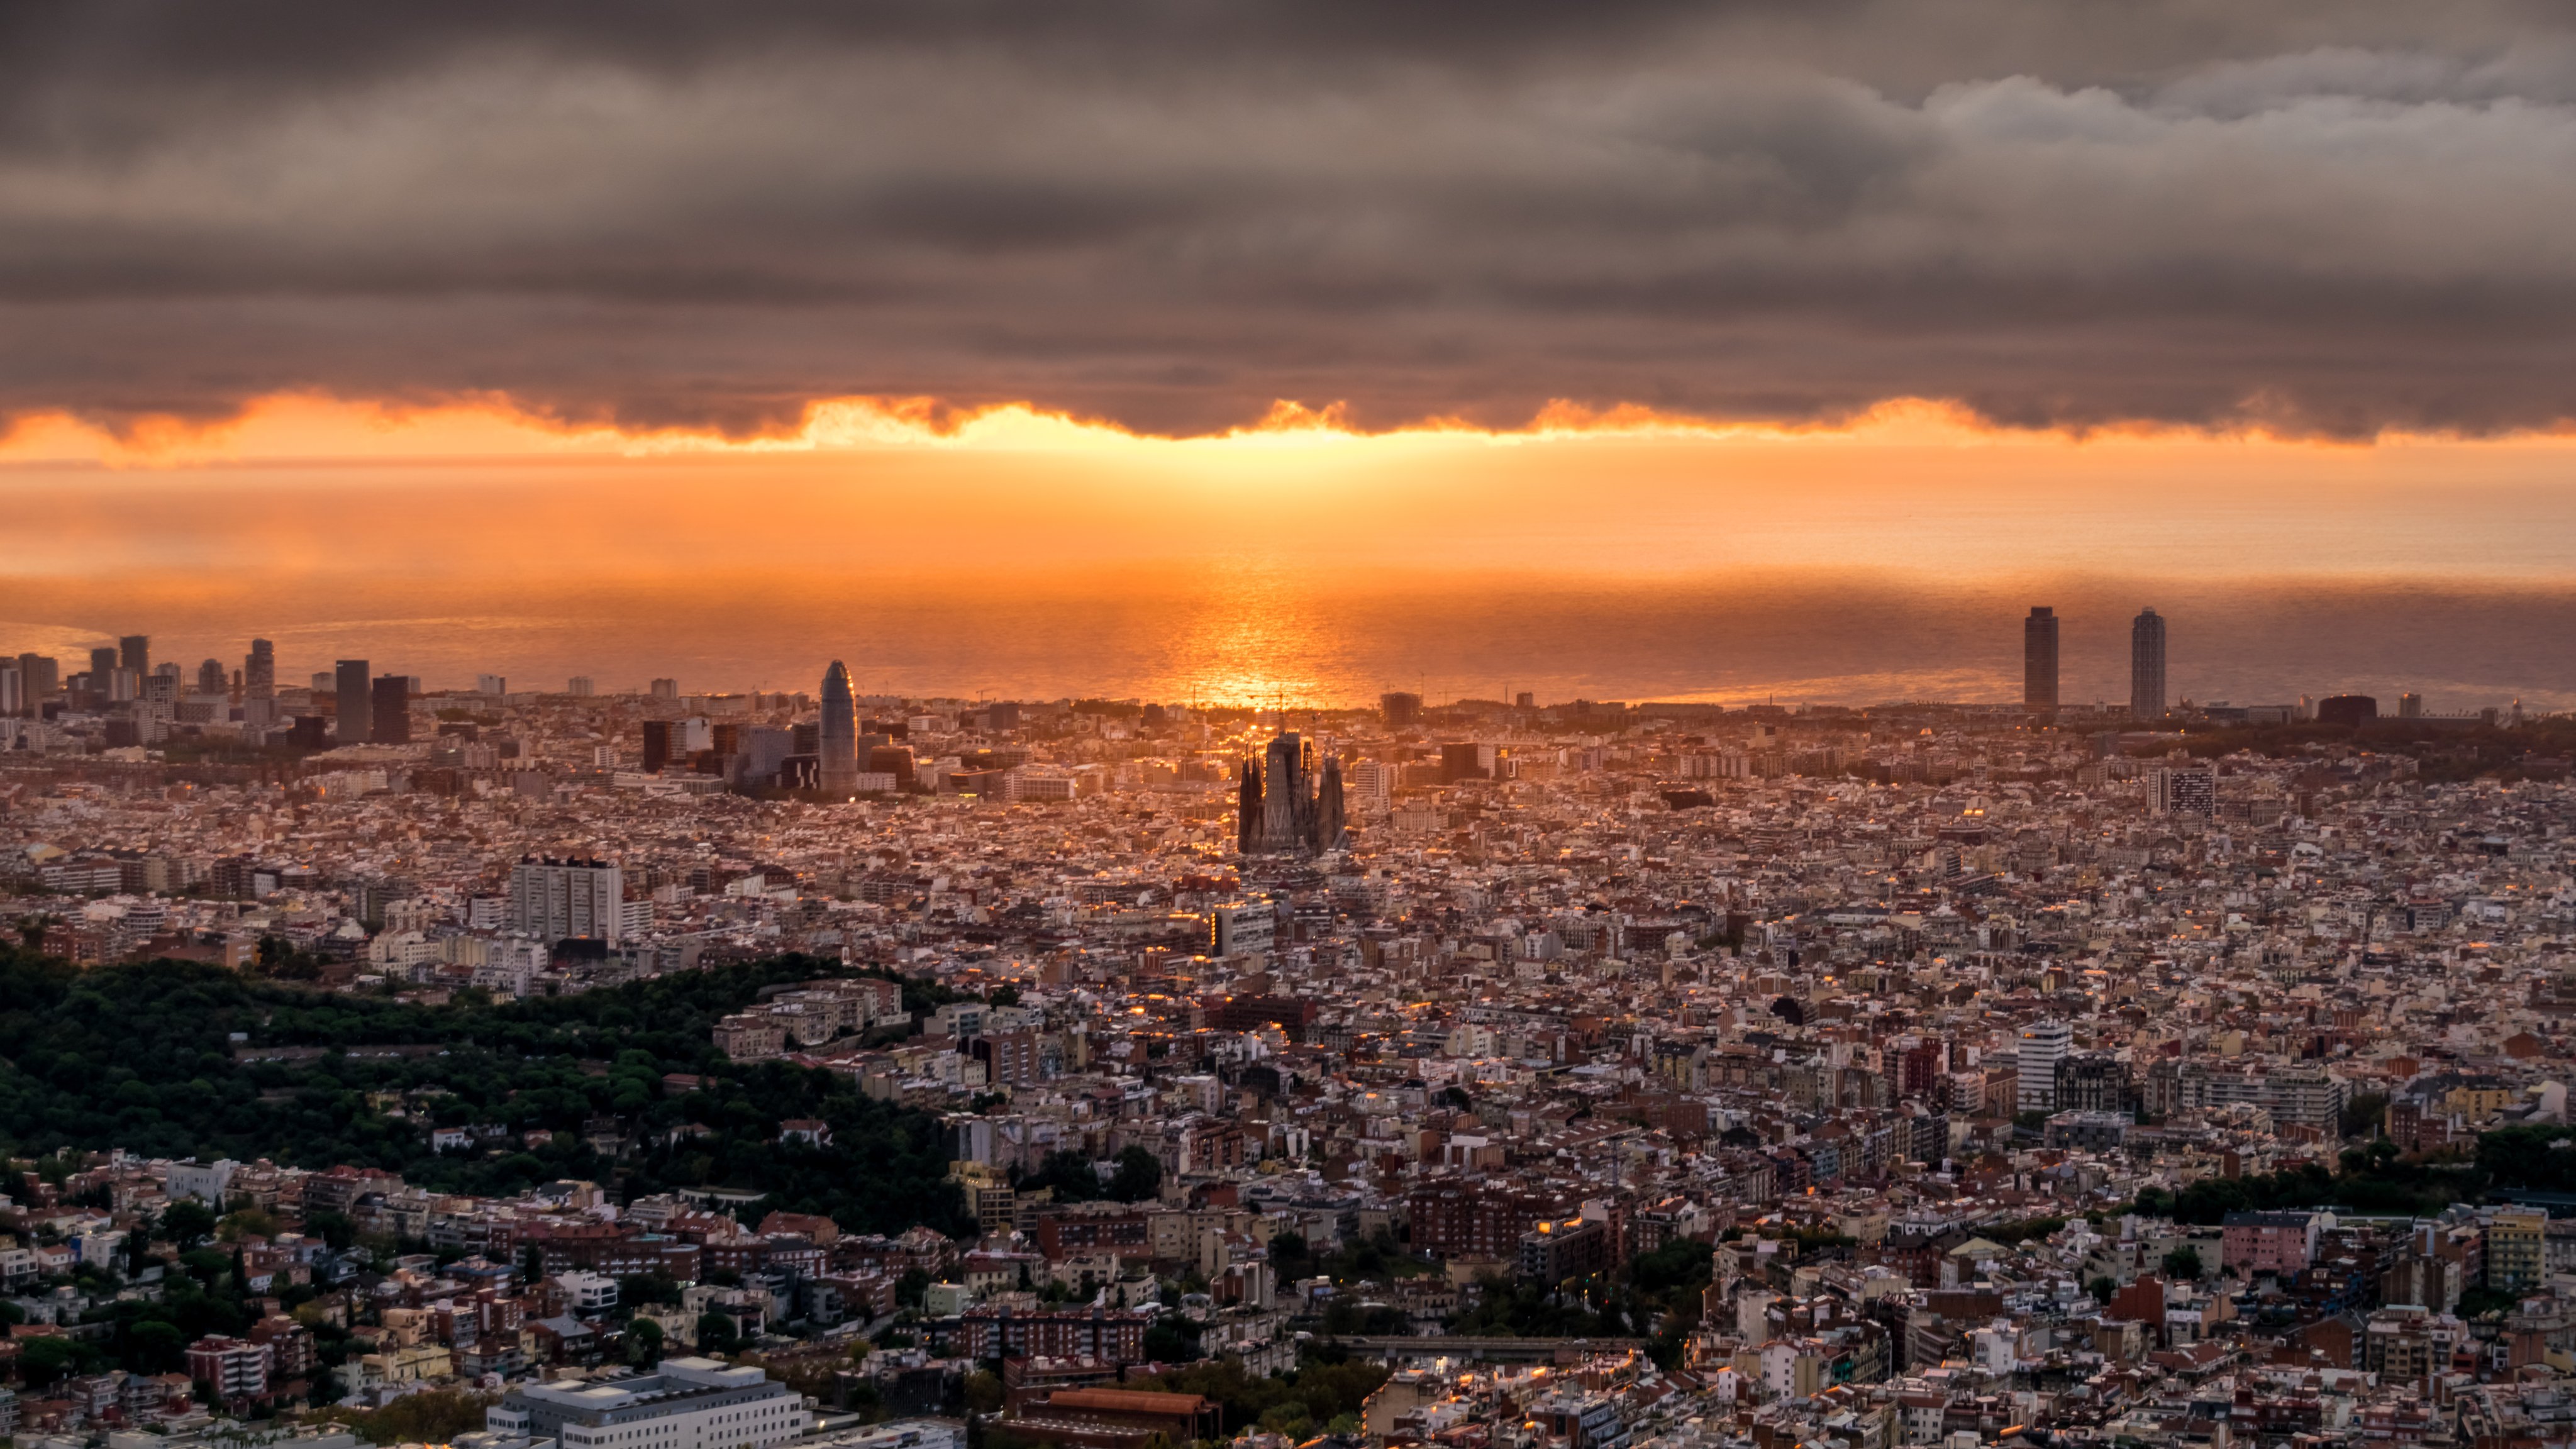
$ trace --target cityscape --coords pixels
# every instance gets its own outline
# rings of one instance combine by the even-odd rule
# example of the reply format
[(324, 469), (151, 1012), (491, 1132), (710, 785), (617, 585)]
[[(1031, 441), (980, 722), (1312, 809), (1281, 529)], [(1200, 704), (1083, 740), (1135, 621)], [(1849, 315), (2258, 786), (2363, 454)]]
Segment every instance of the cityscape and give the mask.
[(0, 22), (0, 1449), (2576, 1449), (2576, 9), (2517, 0), (1609, 0), (1583, 5), (1124, 0), (734, 6), (128, 1), (11, 8)]
[(2448, 1414), (2545, 1425), (2576, 1246), (2548, 1209), (2576, 1198), (2565, 1103), (2576, 908), (2568, 776), (2576, 719), (2345, 696), (2238, 705), (2170, 700), (2168, 621), (2149, 607), (2131, 621), (2129, 701), (2061, 701), (2059, 615), (2027, 614), (2019, 703), (1751, 706), (1384, 695), (1375, 711), (867, 696), (830, 660), (810, 693), (602, 692), (591, 679), (434, 689), (366, 660), (154, 662), (149, 636), (0, 666), (0, 808), (16, 937), (0, 1027), (12, 1148), (13, 1431), (28, 1443), (266, 1423), (299, 1439), (702, 1444), (714, 1423), (751, 1445), (1451, 1439), (1518, 1417), (1537, 1443), (1941, 1442), (1957, 1436), (2212, 1437), (2241, 1422), (2432, 1437)]

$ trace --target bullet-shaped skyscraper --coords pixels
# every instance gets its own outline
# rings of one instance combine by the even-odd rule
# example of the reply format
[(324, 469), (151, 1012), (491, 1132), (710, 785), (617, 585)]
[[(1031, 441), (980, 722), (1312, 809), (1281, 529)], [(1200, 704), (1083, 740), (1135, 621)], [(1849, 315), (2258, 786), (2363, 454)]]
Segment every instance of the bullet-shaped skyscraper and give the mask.
[(845, 798), (857, 792), (856, 734), (854, 694), (847, 668), (837, 659), (831, 663), (822, 681), (818, 745), (818, 779), (821, 790), (830, 797)]
[(2167, 699), (2166, 670), (2166, 622), (2150, 607), (2142, 609), (2132, 624), (2132, 682), (2131, 715), (2140, 720), (2160, 719), (2166, 711)]
[(2025, 671), (2024, 706), (2032, 711), (2053, 714), (2059, 704), (2059, 622), (2050, 606), (2034, 606), (2025, 620)]

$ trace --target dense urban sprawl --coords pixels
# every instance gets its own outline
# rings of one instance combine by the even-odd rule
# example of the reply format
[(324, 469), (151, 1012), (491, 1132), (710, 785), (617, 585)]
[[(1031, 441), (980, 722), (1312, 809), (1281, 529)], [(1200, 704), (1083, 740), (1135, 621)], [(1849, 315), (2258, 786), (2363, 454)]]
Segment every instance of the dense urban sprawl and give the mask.
[(1331, 1441), (1524, 1449), (2425, 1444), (2504, 1449), (2576, 1443), (2576, 1204), (2566, 1097), (2576, 996), (2576, 819), (2565, 720), (2304, 709), (1870, 708), (1386, 701), (1372, 712), (854, 698), (840, 669), (808, 696), (420, 689), (357, 663), (300, 689), (210, 662), (192, 678), (127, 642), (68, 681), (23, 656), (0, 735), (0, 837), (19, 937), (0, 1009), (0, 1125), (13, 1149), (0, 1424), (28, 1443), (261, 1433), (612, 1449)]

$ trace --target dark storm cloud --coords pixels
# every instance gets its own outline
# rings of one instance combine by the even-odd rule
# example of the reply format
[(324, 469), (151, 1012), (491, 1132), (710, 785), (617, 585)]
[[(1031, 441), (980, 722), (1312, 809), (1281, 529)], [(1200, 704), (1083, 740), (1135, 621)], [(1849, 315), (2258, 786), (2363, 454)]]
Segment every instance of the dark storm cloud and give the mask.
[(1954, 398), (2014, 424), (2257, 420), (2330, 432), (2549, 425), (2576, 411), (2576, 36), (2544, 6), (1970, 0), (1713, 5), (1166, 4), (1115, 5), (64, 5), (0, 18), (0, 410), (212, 414), (285, 388), (407, 400), (492, 392), (568, 417), (762, 427), (822, 396), (874, 393), (1038, 402), (1164, 431), (1225, 427), (1289, 397), (1381, 424), (1440, 414), (1515, 424), (1555, 397), (1732, 416), (1829, 417), (1898, 394)]

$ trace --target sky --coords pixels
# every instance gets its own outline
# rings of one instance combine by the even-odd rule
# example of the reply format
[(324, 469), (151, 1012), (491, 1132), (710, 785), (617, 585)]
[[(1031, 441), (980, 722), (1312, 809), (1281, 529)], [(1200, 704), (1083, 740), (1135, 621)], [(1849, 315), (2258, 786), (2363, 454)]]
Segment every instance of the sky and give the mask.
[[(2576, 693), (2539, 646), (2568, 575), (2570, 391), (2576, 368), (2576, 14), (2551, 4), (2272, 0), (1804, 0), (1800, 3), (652, 5), (100, 4), (0, 12), (0, 632), (116, 633), (139, 616), (179, 638), (431, 617), (516, 620), (500, 653), (554, 670), (592, 646), (640, 669), (656, 645), (630, 604), (601, 617), (527, 602), (613, 586), (647, 618), (718, 591), (730, 637), (812, 626), (854, 652), (895, 588), (950, 654), (891, 671), (923, 689), (1070, 680), (965, 602), (997, 592), (1103, 609), (1141, 591), (1296, 577), (1294, 596), (1555, 598), (1625, 587), (1632, 632), (1672, 593), (1919, 600), (1957, 620), (1913, 665), (1877, 658), (1883, 623), (1815, 633), (1726, 614), (1756, 665), (1588, 668), (1582, 629), (1513, 656), (1513, 673), (1585, 688), (2006, 691), (2001, 638), (2034, 588), (2122, 619), (2150, 594), (2204, 606), (2213, 687), (2371, 676), (2315, 657), (2331, 636), (2275, 628), (2290, 597), (2439, 600), (2496, 621), (2493, 657), (2449, 684), (2468, 696)], [(1390, 643), (1246, 674), (1242, 688), (1355, 694), (1401, 669), (1408, 607), (1389, 602), (1334, 627)], [(1207, 643), (1177, 624), (1092, 661), (1137, 688), (1220, 676)], [(794, 652), (702, 639), (685, 655), (712, 680), (801, 668)], [(2440, 665), (2391, 642), (2390, 675)]]

